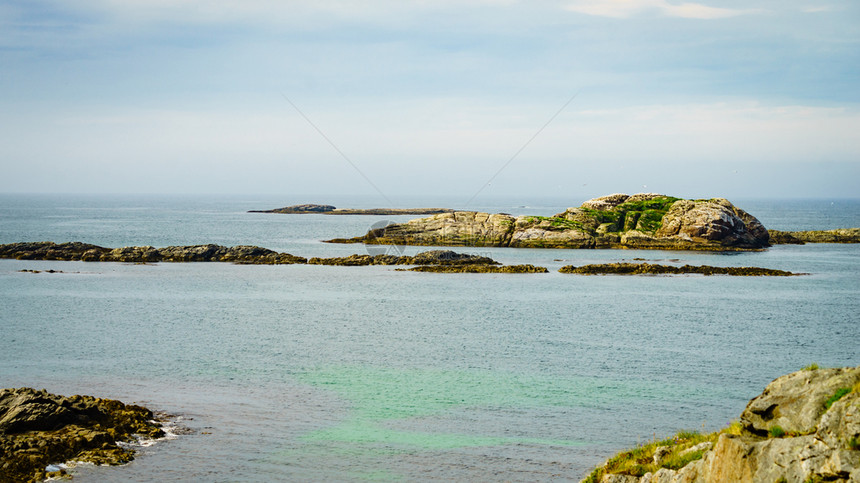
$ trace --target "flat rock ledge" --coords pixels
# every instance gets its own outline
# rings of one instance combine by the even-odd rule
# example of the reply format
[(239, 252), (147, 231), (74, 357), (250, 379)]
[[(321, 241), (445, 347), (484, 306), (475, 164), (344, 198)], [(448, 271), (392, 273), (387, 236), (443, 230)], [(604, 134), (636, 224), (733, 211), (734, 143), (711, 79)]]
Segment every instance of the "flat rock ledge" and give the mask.
[(584, 483), (682, 483), (751, 482), (755, 483), (860, 482), (860, 368), (820, 369), (814, 366), (779, 378), (769, 384), (763, 393), (750, 401), (738, 420), (725, 430), (705, 435), (692, 432), (682, 432), (671, 438), (646, 444), (612, 457), (585, 478)]
[(689, 274), (743, 276), (785, 276), (806, 275), (781, 270), (753, 267), (719, 267), (703, 265), (699, 266), (685, 265), (679, 266), (644, 263), (625, 263), (592, 264), (581, 266), (568, 265), (561, 268), (559, 272), (569, 274), (592, 275), (605, 275), (609, 274), (620, 275), (666, 275)]
[(78, 395), (65, 397), (30, 388), (0, 389), (0, 481), (33, 482), (63, 475), (65, 470), (47, 473), (47, 466), (70, 461), (93, 463), (99, 465), (119, 465), (133, 460), (134, 451), (125, 444), (143, 439), (156, 439), (165, 436), (160, 423), (154, 420), (153, 412), (141, 406), (123, 404), (119, 401)]
[(846, 229), (823, 230), (817, 231), (787, 231), (769, 230), (770, 240), (772, 244), (795, 244), (818, 243), (860, 243), (860, 228), (848, 228)]
[(760, 250), (769, 246), (769, 233), (756, 218), (722, 198), (703, 200), (687, 200), (654, 193), (640, 193), (635, 195), (615, 194), (586, 201), (580, 207), (568, 209), (551, 217), (533, 216), (517, 216), (461, 211), (439, 214), (371, 230), (363, 236), (328, 240), (332, 243), (350, 243), (443, 246), (488, 246), (534, 248), (619, 248), (726, 251), (737, 250)]
[(341, 209), (331, 205), (302, 204), (267, 210), (249, 210), (248, 213), (267, 213), (290, 214), (315, 214), (338, 215), (384, 215), (388, 216), (405, 215), (428, 215), (453, 212), (456, 210), (443, 208), (383, 208), (361, 209)]

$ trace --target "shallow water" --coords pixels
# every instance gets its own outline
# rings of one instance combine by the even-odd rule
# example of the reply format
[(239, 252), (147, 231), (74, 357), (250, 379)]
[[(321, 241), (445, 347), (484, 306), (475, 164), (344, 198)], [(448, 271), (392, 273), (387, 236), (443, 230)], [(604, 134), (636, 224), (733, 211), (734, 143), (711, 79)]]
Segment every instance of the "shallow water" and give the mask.
[[(76, 481), (462, 480), (561, 481), (581, 478), (593, 466), (621, 448), (683, 429), (713, 430), (725, 426), (771, 379), (814, 362), (827, 366), (860, 365), (860, 246), (829, 245), (778, 246), (764, 252), (723, 254), (624, 250), (557, 250), (475, 249), (506, 263), (533, 263), (549, 267), (552, 273), (529, 275), (410, 273), (384, 267), (256, 266), (203, 263), (135, 265), (131, 264), (0, 260), (0, 387), (33, 386), (64, 394), (85, 393), (131, 401), (181, 416), (194, 433), (142, 449), (139, 459), (124, 468), (76, 468)], [(244, 210), (283, 206), (293, 201), (213, 198), (48, 197), (0, 196), (0, 243), (38, 240), (81, 241), (109, 246), (209, 243), (252, 244), (309, 257), (364, 253), (362, 245), (327, 245), (317, 240), (359, 234), (382, 217), (246, 214)], [(570, 276), (555, 272), (559, 266), (635, 258), (728, 266), (754, 265), (812, 274), (787, 278)], [(860, 203), (818, 200), (813, 211), (790, 220), (782, 203), (738, 203), (772, 228), (813, 229), (820, 220), (860, 227)], [(530, 213), (549, 214), (564, 210), (564, 201), (546, 200)], [(514, 203), (499, 202), (488, 210), (515, 212)], [(60, 270), (66, 273), (20, 273), (21, 269)], [(338, 206), (374, 206), (360, 200)]]

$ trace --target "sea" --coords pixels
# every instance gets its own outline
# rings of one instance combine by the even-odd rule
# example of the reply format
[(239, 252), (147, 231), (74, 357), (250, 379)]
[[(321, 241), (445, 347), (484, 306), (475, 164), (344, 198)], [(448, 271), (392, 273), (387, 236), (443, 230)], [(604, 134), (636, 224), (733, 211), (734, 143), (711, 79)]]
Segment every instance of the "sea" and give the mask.
[[(458, 251), (489, 256), (505, 264), (529, 263), (548, 267), (548, 274), (446, 274), (403, 272), (389, 266), (344, 267), (297, 265), (263, 266), (220, 263), (118, 263), (0, 260), (0, 387), (33, 387), (64, 395), (87, 394), (143, 405), (165, 415), (182, 431), (139, 449), (135, 461), (120, 467), (77, 466), (71, 469), (76, 482), (173, 481), (241, 482), (248, 481), (577, 481), (615, 452), (684, 430), (713, 431), (727, 426), (772, 379), (814, 363), (826, 368), (860, 365), (860, 244), (777, 245), (764, 251), (720, 253), (643, 250), (585, 250), (460, 247)], [(404, 221), (414, 217), (298, 215), (247, 213), (299, 203), (323, 203), (352, 208), (389, 207), (387, 201), (370, 196), (59, 195), (1, 194), (0, 199), (0, 243), (31, 241), (79, 241), (109, 247), (207, 244), (256, 245), (309, 258), (368, 253), (381, 248), (323, 243), (327, 238), (359, 236), (380, 223)], [(771, 229), (800, 230), (860, 227), (860, 199), (762, 200), (731, 200)], [(561, 266), (624, 260), (773, 268), (808, 274), (795, 277), (661, 276), (582, 276), (557, 273)], [(475, 200), (467, 209), (518, 214), (553, 215), (586, 198), (509, 198)], [(397, 207), (460, 207), (461, 200), (435, 197), (397, 199)], [(413, 255), (428, 247), (389, 248)]]

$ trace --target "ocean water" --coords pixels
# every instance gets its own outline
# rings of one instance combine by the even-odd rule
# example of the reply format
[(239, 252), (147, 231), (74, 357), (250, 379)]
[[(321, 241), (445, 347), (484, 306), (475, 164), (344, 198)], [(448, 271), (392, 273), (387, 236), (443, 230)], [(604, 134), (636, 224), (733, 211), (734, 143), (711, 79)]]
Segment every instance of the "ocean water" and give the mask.
[[(530, 275), (410, 273), (387, 267), (255, 266), (214, 263), (138, 264), (0, 260), (0, 387), (32, 386), (63, 394), (89, 394), (135, 402), (173, 415), (192, 432), (142, 449), (134, 463), (121, 467), (76, 467), (74, 481), (576, 481), (617, 450), (684, 429), (713, 431), (727, 425), (770, 380), (814, 362), (824, 366), (860, 365), (860, 245), (777, 246), (760, 253), (697, 253), (633, 250), (542, 250), (463, 248), (508, 263), (532, 263), (548, 267), (552, 273)], [(0, 195), (0, 243), (27, 241), (80, 241), (104, 245), (251, 244), (308, 257), (364, 253), (364, 245), (326, 245), (319, 240), (360, 234), (388, 217), (254, 214), (244, 212), (303, 202), (324, 202), (346, 207), (386, 206), (367, 198), (286, 199), (273, 197)], [(573, 276), (556, 273), (562, 265), (635, 259), (683, 263), (778, 268), (810, 275), (784, 278), (678, 276), (666, 277)], [(843, 200), (733, 201), (771, 228), (793, 230), (860, 226), (860, 202)], [(549, 215), (584, 200), (500, 199), (469, 206), (484, 211)], [(414, 199), (402, 206), (458, 206), (450, 199)], [(23, 273), (24, 269), (63, 271), (59, 273)], [(407, 254), (427, 249), (409, 246)]]

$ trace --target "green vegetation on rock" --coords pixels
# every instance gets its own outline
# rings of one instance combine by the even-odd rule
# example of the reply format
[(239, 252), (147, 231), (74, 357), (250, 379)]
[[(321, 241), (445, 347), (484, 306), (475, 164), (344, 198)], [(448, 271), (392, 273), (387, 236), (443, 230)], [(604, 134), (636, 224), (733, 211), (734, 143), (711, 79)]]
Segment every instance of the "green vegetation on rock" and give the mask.
[(653, 473), (661, 468), (674, 469), (679, 469), (691, 462), (702, 458), (705, 450), (710, 448), (717, 440), (721, 433), (735, 434), (740, 431), (739, 425), (733, 424), (727, 428), (720, 431), (707, 434), (702, 434), (695, 431), (682, 431), (670, 438), (648, 442), (630, 450), (622, 452), (611, 458), (603, 465), (595, 469), (584, 479), (582, 483), (599, 483), (605, 474), (620, 474), (640, 477), (648, 473)]
[(829, 398), (825, 402), (825, 408), (828, 409), (837, 401), (852, 391), (851, 388), (840, 388)]

